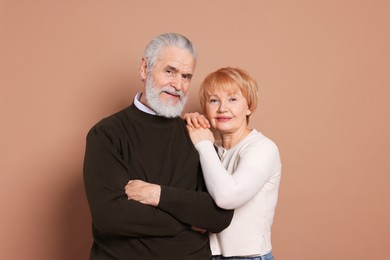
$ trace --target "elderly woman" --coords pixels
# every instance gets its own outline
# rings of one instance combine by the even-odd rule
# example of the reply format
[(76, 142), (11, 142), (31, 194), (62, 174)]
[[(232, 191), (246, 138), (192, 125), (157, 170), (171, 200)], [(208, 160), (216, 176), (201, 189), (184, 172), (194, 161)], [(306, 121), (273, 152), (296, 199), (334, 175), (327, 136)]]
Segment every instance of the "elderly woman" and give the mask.
[(213, 259), (274, 259), (271, 252), (271, 227), (277, 202), (279, 185), (281, 174), (281, 163), (277, 147), (272, 141), (257, 130), (249, 128), (248, 123), (250, 115), (255, 111), (257, 104), (258, 88), (257, 84), (248, 73), (238, 68), (221, 68), (207, 76), (201, 85), (200, 94), (200, 99), (203, 110), (212, 127), (220, 136), (220, 142), (215, 142), (212, 132), (206, 128), (198, 127), (207, 123), (198, 113), (186, 114), (184, 117), (187, 121), (190, 136), (199, 154), (204, 177), (209, 192), (218, 206), (225, 209), (235, 209), (234, 215), (230, 226), (218, 234), (210, 234), (210, 242)]

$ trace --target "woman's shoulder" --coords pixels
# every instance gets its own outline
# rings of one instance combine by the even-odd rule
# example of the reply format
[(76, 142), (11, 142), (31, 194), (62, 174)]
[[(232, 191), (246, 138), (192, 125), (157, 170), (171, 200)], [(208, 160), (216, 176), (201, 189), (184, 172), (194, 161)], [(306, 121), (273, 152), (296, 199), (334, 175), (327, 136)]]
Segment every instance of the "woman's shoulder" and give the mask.
[(263, 149), (267, 147), (267, 148), (272, 149), (278, 149), (276, 143), (272, 140), (266, 136), (261, 132), (255, 129), (253, 129), (250, 134), (249, 134), (245, 140), (245, 146), (248, 147), (253, 147), (253, 148), (257, 147)]

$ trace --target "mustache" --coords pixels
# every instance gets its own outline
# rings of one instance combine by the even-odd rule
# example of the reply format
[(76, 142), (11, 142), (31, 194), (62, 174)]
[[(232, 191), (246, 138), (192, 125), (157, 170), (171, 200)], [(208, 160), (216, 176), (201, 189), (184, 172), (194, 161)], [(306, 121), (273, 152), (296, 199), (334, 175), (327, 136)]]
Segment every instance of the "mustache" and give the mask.
[(170, 86), (164, 86), (160, 89), (160, 93), (165, 92), (169, 93), (168, 94), (180, 96), (178, 97), (182, 98), (184, 97), (183, 91), (179, 90), (177, 90), (174, 88)]

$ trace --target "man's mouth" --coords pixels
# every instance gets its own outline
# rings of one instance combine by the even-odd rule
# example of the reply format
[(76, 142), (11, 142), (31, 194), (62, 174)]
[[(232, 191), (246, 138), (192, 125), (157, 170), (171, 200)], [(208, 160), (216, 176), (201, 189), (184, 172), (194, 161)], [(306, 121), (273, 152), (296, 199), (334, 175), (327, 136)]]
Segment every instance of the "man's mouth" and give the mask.
[(162, 91), (162, 93), (164, 93), (175, 98), (181, 98), (180, 94), (179, 94), (172, 92), (166, 91)]

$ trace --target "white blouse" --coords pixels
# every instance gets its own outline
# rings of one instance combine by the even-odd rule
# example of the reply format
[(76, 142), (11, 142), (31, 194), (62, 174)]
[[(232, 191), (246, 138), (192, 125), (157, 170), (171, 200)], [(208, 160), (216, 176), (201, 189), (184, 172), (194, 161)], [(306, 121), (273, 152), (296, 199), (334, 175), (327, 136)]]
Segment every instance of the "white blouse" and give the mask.
[(211, 141), (199, 141), (195, 146), (199, 153), (203, 173), (208, 191), (218, 206), (225, 209), (236, 209), (230, 226), (220, 233), (216, 234), (210, 234), (210, 244), (213, 255), (236, 256), (246, 256), (263, 255), (271, 251), (271, 229), (278, 196), (278, 192), (281, 175), (281, 163), (278, 149), (274, 142), (256, 130), (252, 130), (250, 134), (233, 147), (227, 150), (218, 146), (218, 155)]

